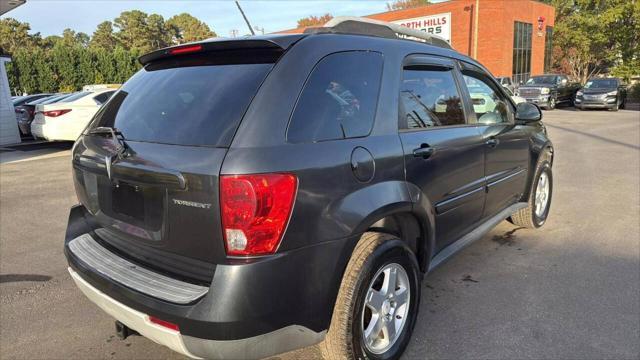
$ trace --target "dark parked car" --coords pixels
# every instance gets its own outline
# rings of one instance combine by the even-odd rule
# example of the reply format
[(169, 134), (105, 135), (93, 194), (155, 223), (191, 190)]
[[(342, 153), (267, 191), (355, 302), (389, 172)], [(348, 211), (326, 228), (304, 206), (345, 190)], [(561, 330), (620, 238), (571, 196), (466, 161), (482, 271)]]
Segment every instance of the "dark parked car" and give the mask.
[(21, 135), (26, 136), (31, 134), (30, 125), (33, 120), (35, 113), (35, 108), (37, 104), (41, 104), (45, 102), (49, 102), (55, 99), (59, 99), (67, 94), (54, 94), (49, 96), (40, 98), (23, 104), (15, 107), (15, 111), (18, 123), (18, 125)]
[(546, 74), (529, 78), (525, 84), (519, 86), (517, 95), (525, 99), (529, 102), (534, 103), (547, 110), (551, 110), (555, 109), (556, 105), (564, 102), (573, 105), (576, 93), (581, 86), (579, 83), (570, 82), (567, 76), (554, 74)]
[(617, 112), (619, 108), (624, 108), (627, 91), (621, 80), (617, 78), (596, 78), (588, 80), (584, 87), (576, 93), (575, 107), (580, 110), (594, 108), (606, 109)]
[[(524, 102), (516, 106), (500, 85), (481, 64), (452, 50), (444, 40), (391, 24), (337, 18), (309, 33), (210, 40), (164, 49), (140, 57), (142, 68), (101, 108), (72, 150), (73, 179), (80, 204), (71, 208), (64, 248), (72, 278), (85, 295), (117, 320), (119, 335), (126, 336), (131, 329), (188, 356), (208, 358), (260, 358), (321, 342), (325, 357), (385, 359), (398, 358), (408, 343), (417, 317), (423, 276), (508, 217), (516, 225), (537, 228), (546, 222), (551, 200), (553, 148), (542, 123), (539, 107)], [(395, 32), (402, 32), (430, 43), (399, 39)], [(474, 83), (476, 97), (472, 101), (466, 83)]]

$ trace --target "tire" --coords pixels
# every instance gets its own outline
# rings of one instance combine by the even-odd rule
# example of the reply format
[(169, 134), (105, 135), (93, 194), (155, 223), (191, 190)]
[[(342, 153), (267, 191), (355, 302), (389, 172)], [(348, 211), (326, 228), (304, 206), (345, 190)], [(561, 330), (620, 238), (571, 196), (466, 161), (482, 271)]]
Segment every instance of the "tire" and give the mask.
[[(545, 156), (542, 161), (540, 161), (536, 169), (535, 173), (529, 193), (529, 197), (527, 203), (527, 207), (519, 210), (511, 216), (509, 220), (515, 225), (532, 229), (541, 227), (546, 222), (549, 212), (551, 204), (553, 189), (553, 179), (551, 165)], [(536, 212), (536, 202), (538, 186), (544, 174), (548, 183), (548, 188), (545, 205), (541, 211)]]
[(555, 97), (550, 97), (548, 103), (548, 104), (545, 108), (545, 110), (554, 110), (556, 106), (556, 101)]
[(616, 102), (614, 106), (615, 107), (609, 108), (609, 111), (617, 112), (619, 109), (619, 104), (617, 99), (616, 98)]
[[(343, 276), (328, 332), (320, 347), (324, 358), (328, 360), (349, 359), (376, 359), (383, 360), (399, 358), (409, 342), (418, 313), (420, 296), (420, 280), (419, 269), (415, 256), (406, 244), (393, 235), (366, 231), (362, 236), (354, 250)], [(365, 344), (364, 333), (376, 324), (372, 310), (365, 303), (367, 295), (379, 285), (380, 287), (378, 294), (384, 293), (385, 282), (378, 281), (387, 277), (386, 273), (379, 273), (384, 269), (395, 270), (398, 287), (394, 287), (395, 298), (383, 295), (382, 308), (390, 312), (382, 318), (380, 323), (387, 325), (377, 333), (388, 334), (388, 325), (401, 323), (401, 328), (392, 342), (388, 342), (384, 350), (383, 342), (376, 342), (381, 352), (376, 353), (374, 346)], [(400, 299), (403, 292), (408, 300), (403, 307), (394, 303), (393, 299)], [(405, 283), (400, 287), (402, 277)], [(375, 335), (375, 330), (369, 332)], [(408, 289), (409, 296), (405, 295)]]

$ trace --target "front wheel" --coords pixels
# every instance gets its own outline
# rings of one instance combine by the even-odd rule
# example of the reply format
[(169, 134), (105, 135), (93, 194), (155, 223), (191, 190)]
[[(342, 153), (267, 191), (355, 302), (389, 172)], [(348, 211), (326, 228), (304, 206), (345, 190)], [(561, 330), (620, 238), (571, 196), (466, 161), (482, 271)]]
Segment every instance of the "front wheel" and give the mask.
[(391, 235), (367, 231), (362, 237), (354, 250), (342, 280), (329, 329), (321, 348), (325, 359), (397, 359), (407, 346), (417, 317), (420, 296), (419, 269), (415, 256), (405, 243)]
[(534, 179), (529, 192), (529, 197), (527, 203), (527, 207), (519, 210), (510, 217), (511, 222), (515, 225), (528, 228), (539, 228), (545, 223), (549, 213), (551, 202), (553, 186), (553, 177), (550, 163), (545, 160), (537, 166)]

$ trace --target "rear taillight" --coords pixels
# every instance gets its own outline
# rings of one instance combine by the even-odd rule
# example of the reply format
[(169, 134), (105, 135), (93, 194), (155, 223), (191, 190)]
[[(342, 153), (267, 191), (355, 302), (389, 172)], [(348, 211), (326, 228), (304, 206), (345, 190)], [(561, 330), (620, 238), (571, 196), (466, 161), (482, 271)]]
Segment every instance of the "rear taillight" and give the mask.
[(172, 330), (179, 331), (179, 326), (176, 324), (151, 316), (149, 316), (149, 321), (153, 323)]
[(44, 111), (43, 114), (45, 117), (57, 117), (72, 111), (71, 109), (63, 109), (59, 110), (56, 110)]
[(253, 175), (222, 175), (220, 181), (220, 198), (223, 232), (227, 255), (238, 256), (273, 254), (277, 249), (291, 213), (297, 189), (297, 178), (291, 174), (255, 174)]
[(33, 116), (35, 112), (35, 110), (33, 109), (29, 109), (27, 110), (30, 116)]

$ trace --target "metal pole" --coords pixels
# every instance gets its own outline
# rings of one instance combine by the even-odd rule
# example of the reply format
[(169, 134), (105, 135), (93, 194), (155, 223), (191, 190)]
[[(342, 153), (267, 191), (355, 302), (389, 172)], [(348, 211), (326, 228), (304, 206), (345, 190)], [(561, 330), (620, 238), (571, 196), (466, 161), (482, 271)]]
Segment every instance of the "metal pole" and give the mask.
[(236, 0), (235, 2), (246, 23), (252, 35), (255, 35), (255, 33), (252, 28), (249, 21), (246, 16), (241, 7), (238, 1)]
[(474, 47), (473, 58), (477, 60), (478, 37), (478, 28), (479, 22), (478, 24), (479, 12), (479, 0), (476, 0), (476, 2), (474, 10), (475, 23), (474, 34)]

